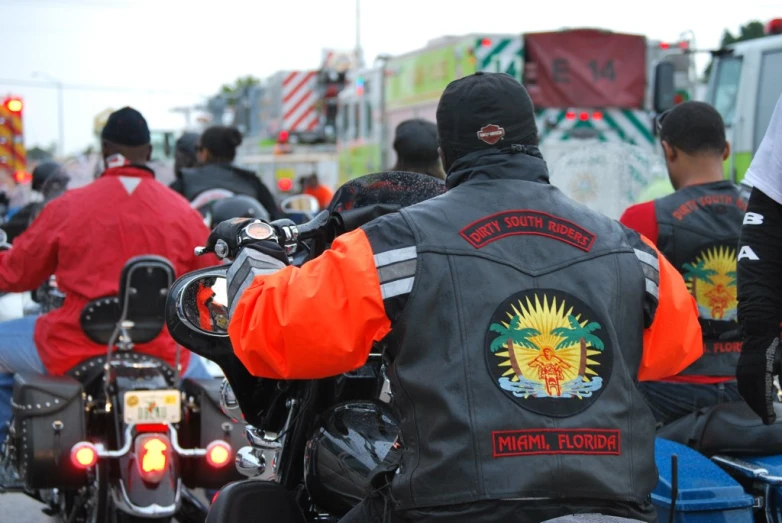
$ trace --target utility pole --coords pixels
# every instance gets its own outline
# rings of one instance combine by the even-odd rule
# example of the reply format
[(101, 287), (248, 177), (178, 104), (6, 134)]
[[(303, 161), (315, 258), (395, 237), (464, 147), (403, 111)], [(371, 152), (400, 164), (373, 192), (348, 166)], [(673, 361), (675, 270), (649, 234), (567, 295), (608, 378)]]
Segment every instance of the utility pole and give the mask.
[(65, 158), (64, 143), (64, 96), (63, 92), (64, 88), (62, 81), (53, 77), (47, 73), (39, 72), (33, 73), (33, 77), (40, 77), (48, 80), (57, 88), (58, 102), (58, 154), (61, 158)]
[(360, 38), (360, 0), (356, 0), (356, 49), (355, 51), (356, 55), (356, 59), (357, 69), (361, 69), (364, 67), (363, 54), (361, 47)]

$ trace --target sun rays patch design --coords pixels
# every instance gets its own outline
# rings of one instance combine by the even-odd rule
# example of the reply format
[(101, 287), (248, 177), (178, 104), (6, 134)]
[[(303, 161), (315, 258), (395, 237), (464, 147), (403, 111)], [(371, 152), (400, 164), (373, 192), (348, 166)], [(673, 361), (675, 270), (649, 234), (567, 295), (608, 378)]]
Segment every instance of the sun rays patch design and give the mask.
[(605, 322), (595, 314), (593, 310), (576, 298), (560, 291), (538, 289), (513, 294), (496, 311), (488, 328), (485, 351), (489, 370), (499, 388), (523, 408), (540, 414), (563, 417), (573, 415), (583, 410), (596, 400), (606, 386), (611, 373), (613, 358), (613, 350)]

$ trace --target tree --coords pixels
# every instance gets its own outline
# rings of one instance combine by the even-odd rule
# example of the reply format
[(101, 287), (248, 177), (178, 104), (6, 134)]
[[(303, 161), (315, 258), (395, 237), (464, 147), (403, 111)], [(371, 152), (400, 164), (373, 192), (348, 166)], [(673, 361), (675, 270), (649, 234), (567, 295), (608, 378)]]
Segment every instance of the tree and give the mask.
[[(765, 29), (763, 23), (756, 21), (751, 21), (740, 27), (738, 35), (734, 36), (730, 31), (726, 29), (723, 34), (721, 41), (720, 48), (724, 48), (727, 46), (738, 42), (745, 41), (765, 36)], [(713, 62), (713, 58), (708, 65), (704, 72), (704, 81), (708, 80), (711, 70)]]
[(701, 260), (694, 265), (687, 263), (683, 264), (682, 268), (686, 271), (683, 276), (685, 280), (690, 280), (692, 283), (692, 295), (697, 299), (696, 288), (697, 290), (697, 281), (701, 280), (706, 283), (713, 284), (711, 277), (718, 273), (714, 270), (705, 268), (705, 260)]
[(220, 90), (220, 94), (226, 99), (226, 104), (230, 107), (235, 107), (240, 98), (246, 95), (248, 90), (253, 87), (260, 85), (260, 80), (251, 75), (238, 78), (233, 84), (224, 84)]
[(730, 282), (728, 283), (728, 287), (735, 287), (737, 284), (737, 271), (731, 271), (726, 273), (727, 276), (731, 278)]
[(507, 328), (501, 324), (497, 323), (492, 323), (489, 328), (490, 331), (500, 334), (492, 341), (490, 349), (493, 354), (505, 346), (510, 350), (512, 349), (512, 344), (516, 344), (526, 348), (535, 348), (535, 345), (528, 338), (542, 334), (534, 328), (521, 328), (519, 315), (513, 317)]
[(600, 351), (604, 351), (604, 344), (598, 337), (592, 334), (601, 328), (600, 324), (596, 322), (590, 322), (583, 326), (578, 321), (573, 315), (568, 315), (568, 320), (571, 327), (559, 327), (552, 330), (553, 334), (562, 338), (555, 348), (557, 350), (579, 342), (580, 346), (580, 353), (579, 376), (584, 376), (586, 365), (586, 353), (587, 343), (592, 348)]

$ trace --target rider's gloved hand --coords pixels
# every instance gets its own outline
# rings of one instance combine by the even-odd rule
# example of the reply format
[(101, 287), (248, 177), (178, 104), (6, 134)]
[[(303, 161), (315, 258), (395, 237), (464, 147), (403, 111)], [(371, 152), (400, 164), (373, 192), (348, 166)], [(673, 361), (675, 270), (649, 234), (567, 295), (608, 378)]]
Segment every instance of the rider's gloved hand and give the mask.
[(764, 424), (770, 425), (777, 419), (773, 406), (775, 393), (773, 380), (775, 375), (780, 376), (780, 358), (782, 354), (780, 350), (780, 341), (778, 337), (773, 335), (748, 335), (745, 330), (741, 355), (737, 367), (736, 373), (738, 388), (741, 396), (754, 412), (760, 416)]
[(274, 273), (288, 265), (288, 258), (283, 248), (274, 241), (260, 241), (243, 247), (228, 270), (227, 275), (227, 294), (230, 315), (232, 314), (241, 294), (252, 282), (256, 276)]
[(235, 252), (238, 248), (238, 241), (239, 233), (251, 222), (255, 220), (252, 218), (233, 218), (219, 223), (211, 232), (207, 240), (206, 247), (209, 251), (213, 251), (218, 240), (224, 241), (228, 246), (231, 252)]

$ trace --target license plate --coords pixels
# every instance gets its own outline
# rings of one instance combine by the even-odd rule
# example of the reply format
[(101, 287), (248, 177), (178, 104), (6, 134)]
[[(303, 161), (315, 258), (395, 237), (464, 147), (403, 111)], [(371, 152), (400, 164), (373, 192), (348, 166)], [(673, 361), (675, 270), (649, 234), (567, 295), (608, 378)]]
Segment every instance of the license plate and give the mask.
[(181, 419), (181, 399), (180, 392), (176, 390), (155, 390), (151, 391), (129, 391), (124, 394), (124, 423), (129, 424), (166, 423), (178, 423)]

